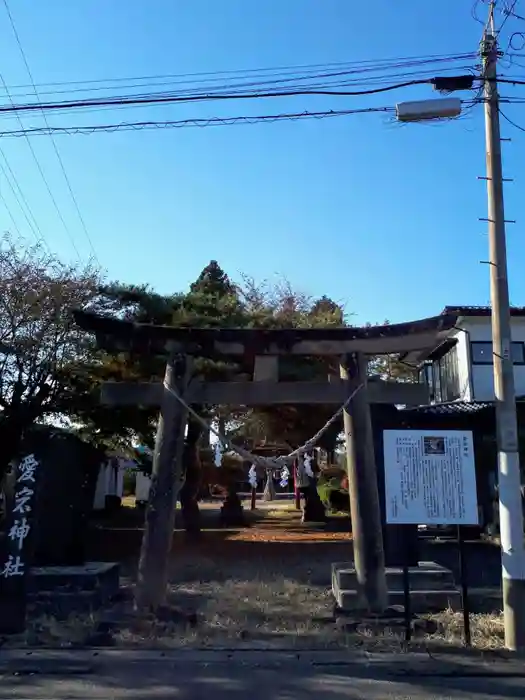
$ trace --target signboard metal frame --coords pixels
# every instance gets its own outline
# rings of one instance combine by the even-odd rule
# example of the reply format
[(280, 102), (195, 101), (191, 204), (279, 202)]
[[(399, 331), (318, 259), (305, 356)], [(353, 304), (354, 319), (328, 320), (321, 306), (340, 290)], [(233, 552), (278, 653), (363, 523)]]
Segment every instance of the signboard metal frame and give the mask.
[[(456, 525), (465, 645), (471, 647), (470, 614), (469, 610), (466, 555), (463, 526), (479, 524), (473, 431), (455, 430), (402, 429), (383, 431), (385, 506), (385, 519), (387, 524), (406, 526), (421, 525)], [(407, 566), (403, 566), (405, 622), (405, 640), (410, 642), (411, 628), (409, 570)]]

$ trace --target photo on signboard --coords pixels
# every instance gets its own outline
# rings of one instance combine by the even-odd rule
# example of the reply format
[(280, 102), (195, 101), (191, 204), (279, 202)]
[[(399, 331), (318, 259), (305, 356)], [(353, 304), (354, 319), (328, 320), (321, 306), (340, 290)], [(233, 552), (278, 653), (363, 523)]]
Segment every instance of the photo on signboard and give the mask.
[(424, 444), (424, 452), (425, 456), (432, 456), (445, 455), (445, 437), (426, 436), (423, 438)]

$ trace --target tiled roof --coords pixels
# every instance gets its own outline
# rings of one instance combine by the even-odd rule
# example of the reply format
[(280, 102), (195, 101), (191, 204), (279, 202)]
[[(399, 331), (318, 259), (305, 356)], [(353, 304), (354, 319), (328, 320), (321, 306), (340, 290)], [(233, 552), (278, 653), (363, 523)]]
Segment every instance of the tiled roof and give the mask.
[(421, 414), (442, 415), (473, 414), (493, 407), (493, 403), (489, 402), (450, 402), (446, 403), (443, 403), (404, 409), (400, 409), (404, 412), (409, 412)]
[[(444, 315), (471, 316), (491, 316), (491, 306), (446, 306), (441, 313)], [(512, 316), (525, 316), (525, 307), (521, 306), (513, 306), (510, 311)]]
[[(478, 413), (484, 410), (494, 408), (494, 402), (470, 402), (457, 401), (453, 402), (449, 402), (423, 406), (400, 409), (403, 413), (413, 413), (435, 415), (447, 415), (470, 414)], [(525, 396), (521, 395), (516, 398), (518, 404), (525, 405)]]

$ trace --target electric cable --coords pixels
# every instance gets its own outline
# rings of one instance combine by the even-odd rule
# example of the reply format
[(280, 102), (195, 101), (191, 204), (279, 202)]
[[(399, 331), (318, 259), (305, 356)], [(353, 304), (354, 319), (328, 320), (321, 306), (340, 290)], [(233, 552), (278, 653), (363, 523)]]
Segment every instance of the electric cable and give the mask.
[[(37, 243), (41, 243), (48, 247), (35, 219), (33, 214), (7, 159), (2, 149), (0, 149), (0, 153), (4, 160), (5, 166), (0, 162), (0, 170), (9, 186), (14, 198), (18, 205)], [(27, 212), (22, 203), (24, 201)], [(33, 222), (28, 214), (29, 213), (33, 219)], [(7, 170), (9, 170), (10, 176), (8, 174)]]
[[(396, 110), (392, 107), (372, 107), (348, 110), (333, 110), (314, 112), (309, 111), (268, 115), (196, 118), (168, 121), (153, 121), (127, 122), (98, 125), (82, 125), (66, 127), (51, 127), (52, 133), (69, 135), (80, 134), (86, 135), (103, 132), (110, 133), (120, 131), (138, 131), (152, 129), (166, 129), (198, 127), (203, 128), (215, 126), (232, 126), (244, 124), (270, 123), (284, 121), (294, 121), (306, 119), (321, 119), (359, 114), (375, 113), (394, 114)], [(19, 130), (0, 132), (0, 138), (20, 137), (25, 134)], [(48, 129), (44, 127), (36, 127), (24, 130), (33, 135), (47, 135)], [(465, 102), (467, 110), (477, 104), (476, 100)]]
[(0, 199), (4, 206), (13, 225), (14, 229), (20, 238), (22, 237), (20, 230), (11, 210), (5, 198), (4, 197), (0, 186)]
[[(525, 85), (525, 80), (518, 79), (512, 78), (507, 78), (499, 77), (493, 80), (489, 78), (492, 82), (497, 81), (495, 82), (514, 85)], [(481, 80), (485, 80), (485, 78), (480, 78)]]
[(499, 35), (504, 27), (510, 16), (515, 16), (514, 11), (517, 5), (518, 0), (513, 0), (513, 2), (510, 8), (502, 10), (502, 11), (505, 16), (495, 36), (499, 36)]
[(471, 15), (474, 20), (483, 26), (485, 26), (485, 22), (479, 18), (477, 12), (479, 5), (484, 1), (482, 0), (475, 0), (474, 4), (472, 6), (471, 11)]
[(502, 117), (510, 124), (517, 129), (523, 132), (525, 132), (525, 127), (520, 126), (520, 125), (515, 122), (510, 118), (500, 109), (499, 108), (499, 112)]
[[(79, 260), (81, 259), (79, 252), (56, 200), (50, 187), (49, 183), (27, 133), (25, 133), (25, 128), (18, 112), (14, 109), (17, 120), (19, 123), (21, 128), (22, 134), (25, 138), (34, 161), (51, 200), (59, 218), (70, 240)], [(14, 103), (11, 98), (2, 73), (0, 73), (0, 81), (14, 107)]]
[[(94, 245), (78, 203), (77, 198), (73, 189), (61, 155), (54, 139), (52, 132), (49, 133), (52, 144), (71, 198), (77, 213), (80, 222), (93, 254), (96, 261), (100, 265)], [(40, 104), (40, 99), (31, 70), (12, 15), (9, 6), (8, 0), (3, 0), (4, 6), (6, 11), (19, 49), (36, 97)], [(42, 110), (42, 115), (47, 128), (49, 128), (49, 124), (45, 112)]]
[(417, 85), (432, 84), (435, 78), (422, 78), (379, 87), (356, 91), (342, 90), (334, 90), (300, 89), (288, 91), (284, 91), (249, 93), (221, 94), (212, 93), (199, 95), (182, 96), (178, 95), (152, 94), (148, 96), (121, 96), (108, 99), (99, 99), (42, 103), (38, 104), (31, 103), (6, 106), (0, 106), (0, 113), (19, 113), (32, 112), (40, 109), (53, 111), (85, 107), (94, 107), (120, 105), (182, 103), (254, 99), (299, 96), (361, 96), (379, 94)]
[[(141, 78), (136, 78), (133, 82), (119, 86), (119, 89), (178, 86), (191, 85), (182, 92), (189, 93), (208, 91), (222, 91), (226, 92), (234, 88), (265, 86), (274, 84), (291, 83), (302, 83), (306, 81), (347, 76), (396, 71), (391, 75), (392, 79), (406, 75), (411, 75), (405, 69), (411, 69), (420, 68), (415, 73), (427, 73), (429, 69), (423, 70), (424, 66), (443, 66), (442, 70), (447, 71), (459, 70), (457, 66), (445, 64), (451, 63), (450, 57), (425, 60), (407, 60), (403, 62), (372, 66), (357, 67), (353, 64), (344, 67), (344, 69), (319, 72), (311, 72), (299, 74), (271, 74), (263, 80), (252, 80), (248, 82), (237, 82), (241, 80), (245, 81), (245, 77), (234, 78), (225, 84), (223, 78), (213, 78), (201, 81), (187, 80), (173, 80), (173, 76), (161, 76), (153, 82), (144, 83), (138, 82)], [(69, 94), (83, 92), (91, 92), (112, 90), (117, 86), (111, 85), (98, 85), (87, 87), (78, 87), (59, 90), (39, 90), (39, 95)], [(466, 54), (453, 57), (452, 63), (474, 58), (475, 54)], [(14, 93), (15, 87), (11, 87), (11, 96), (18, 98), (31, 96), (35, 93)], [(386, 79), (384, 75), (375, 75), (368, 78), (374, 81)], [(214, 81), (218, 83), (212, 87), (207, 84)]]
[[(188, 82), (195, 82), (194, 78), (202, 78), (201, 82), (212, 82), (226, 79), (230, 80), (245, 79), (251, 75), (267, 73), (275, 77), (282, 76), (286, 77), (293, 73), (317, 72), (331, 70), (348, 70), (352, 72), (360, 72), (366, 70), (381, 70), (410, 65), (461, 60), (467, 60), (477, 57), (475, 52), (455, 54), (435, 54), (426, 56), (396, 57), (388, 59), (370, 59), (366, 60), (310, 64), (303, 65), (270, 67), (250, 69), (241, 69), (221, 71), (172, 74), (159, 74), (143, 76), (132, 76), (69, 81), (60, 81), (37, 83), (36, 86), (42, 95), (40, 88), (45, 87), (95, 84), (100, 83), (115, 83), (145, 81), (168, 80), (184, 78), (192, 78)], [(32, 88), (32, 85), (23, 84), (8, 86), (12, 93), (16, 89)]]
[[(410, 78), (424, 74), (427, 79), (431, 79), (427, 71), (414, 71), (395, 76), (376, 76), (365, 78), (355, 78), (348, 80), (341, 80), (330, 83), (330, 87), (334, 88), (339, 87), (354, 86), (360, 84), (379, 84), (387, 81), (390, 82), (393, 78), (398, 77)], [(66, 114), (74, 112), (85, 114), (89, 113), (104, 112), (109, 110), (154, 108), (164, 104), (140, 104), (130, 106), (126, 104), (115, 104), (113, 101), (108, 105), (96, 107), (65, 108), (61, 110), (61, 114)], [(310, 89), (319, 89), (329, 86), (324, 80), (322, 83), (312, 83), (302, 87)], [(0, 113), (0, 119), (8, 119), (13, 118), (13, 113)], [(164, 97), (170, 95), (181, 96), (181, 93), (169, 93), (164, 92), (158, 93)], [(184, 91), (184, 95), (197, 92), (196, 88), (191, 90)], [(235, 90), (230, 92), (233, 100), (238, 91)], [(147, 93), (133, 96), (136, 97), (146, 97)], [(473, 72), (473, 68), (466, 69)]]

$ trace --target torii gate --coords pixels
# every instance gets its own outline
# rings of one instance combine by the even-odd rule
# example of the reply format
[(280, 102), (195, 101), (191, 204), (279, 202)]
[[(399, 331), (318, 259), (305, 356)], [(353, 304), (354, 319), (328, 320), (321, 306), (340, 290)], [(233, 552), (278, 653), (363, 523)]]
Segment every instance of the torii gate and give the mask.
[[(153, 465), (152, 483), (139, 569), (139, 605), (154, 607), (163, 601), (166, 587), (167, 565), (159, 567), (157, 561), (166, 561), (172, 538), (176, 502), (182, 474), (182, 448), (187, 415), (182, 405), (172, 393), (173, 389), (188, 404), (270, 405), (275, 404), (342, 404), (360, 387), (344, 415), (355, 569), (363, 600), (370, 610), (384, 610), (387, 604), (385, 565), (376, 469), (369, 403), (420, 405), (429, 403), (426, 385), (367, 379), (367, 356), (432, 350), (448, 337), (457, 320), (456, 314), (444, 315), (411, 322), (384, 326), (314, 329), (203, 329), (136, 324), (77, 310), (74, 315), (77, 323), (84, 330), (95, 333), (99, 347), (111, 352), (154, 352), (168, 357), (164, 382), (130, 383), (104, 383), (101, 401), (109, 405), (161, 406)], [(253, 358), (253, 380), (226, 382), (191, 381), (191, 356), (217, 356)], [(314, 381), (279, 382), (279, 358), (284, 355), (335, 356), (340, 358), (339, 377), (329, 376), (326, 382)]]

